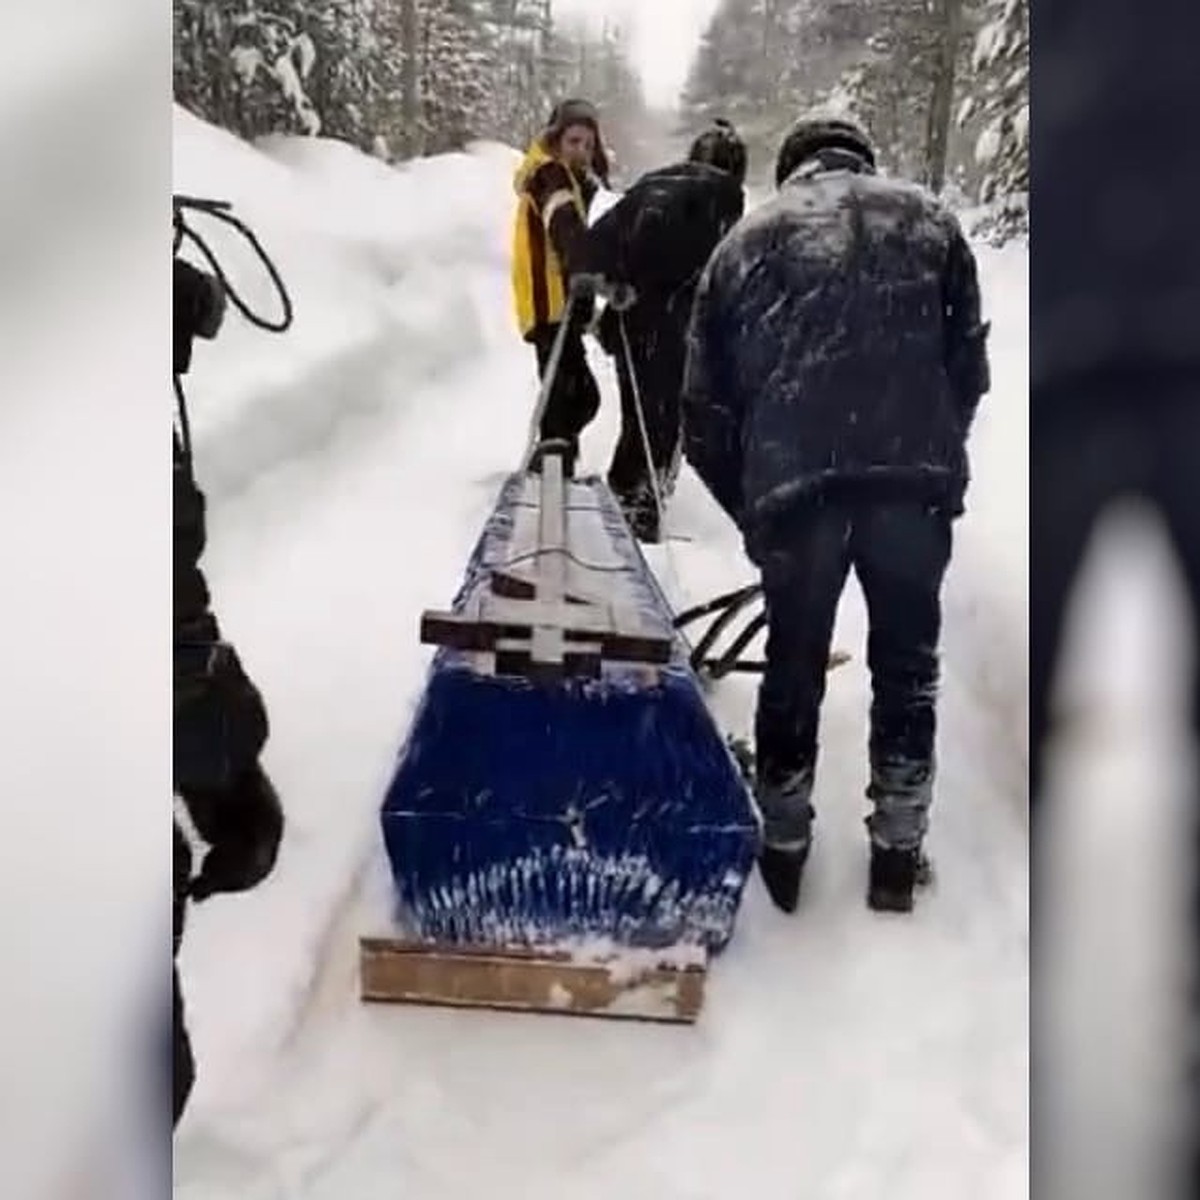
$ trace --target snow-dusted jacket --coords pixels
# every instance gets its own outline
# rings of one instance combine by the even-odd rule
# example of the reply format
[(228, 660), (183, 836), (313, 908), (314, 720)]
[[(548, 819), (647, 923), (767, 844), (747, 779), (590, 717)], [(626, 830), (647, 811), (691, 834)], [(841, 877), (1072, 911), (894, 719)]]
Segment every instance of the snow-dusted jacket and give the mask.
[[(643, 174), (588, 231), (585, 260), (587, 270), (610, 280), (633, 286), (638, 298), (626, 317), (631, 337), (645, 345), (668, 344), (678, 347), (677, 358), (682, 369), (682, 347), (698, 280), (715, 246), (744, 213), (744, 190), (732, 175), (704, 163), (682, 162)], [(600, 345), (611, 355), (621, 352), (614, 310), (609, 306), (599, 320)]]
[(661, 307), (682, 289), (688, 290), (687, 307), (690, 311), (691, 293), (716, 244), (744, 213), (744, 193), (735, 177), (710, 165), (688, 161), (644, 173), (590, 229), (587, 238), (587, 269), (613, 281), (631, 284), (647, 307)]
[(218, 791), (231, 787), (258, 759), (269, 734), (268, 719), (262, 697), (245, 672), (233, 646), (225, 640), (210, 605), (209, 590), (199, 563), (206, 543), (206, 504), (176, 437), (174, 452), (173, 540), (174, 546), (173, 649), (174, 712), (173, 733), (173, 771), (175, 791), (189, 804), (192, 791)]
[(955, 217), (928, 193), (913, 185), (875, 176), (858, 155), (828, 149), (799, 167), (773, 199), (745, 217), (718, 247), (701, 278), (692, 315), (684, 390), (685, 453), (708, 489), (748, 535), (800, 503), (872, 488), (920, 496), (958, 515), (969, 479), (965, 443), (980, 399), (990, 385), (974, 258)]
[[(227, 789), (257, 761), (270, 731), (262, 696), (246, 674), (233, 647), (224, 640), (211, 608), (209, 591), (200, 563), (206, 544), (206, 500), (193, 475), (191, 460), (176, 432), (173, 441), (173, 678), (174, 687), (173, 774), (175, 792), (185, 803), (202, 836), (210, 835), (216, 818), (213, 796)], [(212, 277), (175, 259), (174, 368), (177, 375), (188, 370), (194, 336), (214, 337), (223, 307)], [(175, 951), (182, 933), (183, 905), (191, 867), (190, 848), (176, 821), (174, 835)], [(203, 807), (197, 798), (202, 792), (209, 795)]]

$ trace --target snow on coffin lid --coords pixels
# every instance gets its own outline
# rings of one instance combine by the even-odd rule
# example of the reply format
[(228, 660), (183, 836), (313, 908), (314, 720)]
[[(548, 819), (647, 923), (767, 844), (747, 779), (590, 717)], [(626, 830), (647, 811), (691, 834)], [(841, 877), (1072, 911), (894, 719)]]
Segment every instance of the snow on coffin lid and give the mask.
[[(710, 715), (682, 639), (672, 630), (670, 609), (606, 485), (596, 478), (565, 482), (563, 531), (570, 553), (554, 582), (566, 593), (565, 608), (608, 607), (616, 634), (633, 632), (656, 662), (636, 661), (638, 644), (616, 645), (618, 657), (609, 659), (597, 630), (581, 635), (592, 651), (568, 664), (561, 654), (569, 638), (545, 651), (559, 666), (546, 671), (533, 662), (533, 639), (528, 624), (496, 622), (484, 639), (440, 647), (380, 813), (400, 922), (418, 938), (447, 944), (551, 946), (581, 937), (606, 936), (625, 946), (660, 947), (691, 943), (716, 952), (728, 942), (757, 848), (759, 821), (735, 761)], [(544, 581), (522, 569), (546, 527), (537, 476), (514, 475), (505, 483), (470, 560), (451, 614), (476, 620), (498, 600), (526, 599)], [(447, 634), (446, 614), (425, 614), (425, 634)]]

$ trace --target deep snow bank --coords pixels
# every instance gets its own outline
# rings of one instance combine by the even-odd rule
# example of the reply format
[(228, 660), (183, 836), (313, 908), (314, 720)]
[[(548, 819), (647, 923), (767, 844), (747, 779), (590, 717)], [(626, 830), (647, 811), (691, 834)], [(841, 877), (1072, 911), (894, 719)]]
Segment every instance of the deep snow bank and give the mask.
[(1029, 516), (1028, 449), (1028, 245), (1014, 241), (1000, 250), (983, 244), (976, 246), (985, 319), (993, 322), (989, 346), (993, 388), (982, 400), (968, 446), (972, 475), (965, 516), (956, 525), (954, 557), (945, 588), (946, 616), (943, 655), (946, 672), (955, 672), (990, 717), (995, 736), (1003, 742), (1007, 753), (994, 758), (1010, 769), (1005, 784), (1022, 802), (1027, 794), (1028, 732), (1028, 538)]
[[(385, 418), (431, 375), (480, 353), (487, 333), (470, 293), (481, 272), (493, 275), (507, 263), (513, 150), (491, 143), (393, 168), (330, 139), (272, 137), (251, 145), (175, 106), (174, 115), (174, 188), (176, 192), (230, 201), (277, 265), (295, 305), (295, 323), (284, 336), (262, 332), (231, 309), (216, 353), (200, 342), (186, 383), (198, 464), (214, 501), (247, 485), (261, 473), (294, 457), (317, 451), (355, 419)], [(209, 243), (240, 295), (254, 311), (273, 320), (281, 312), (273, 284), (240, 234), (207, 216), (189, 214), (189, 222)], [(295, 383), (315, 377), (323, 382), (296, 395)], [(189, 241), (185, 256), (203, 267), (204, 259)], [(386, 374), (391, 388), (384, 394), (377, 384)]]

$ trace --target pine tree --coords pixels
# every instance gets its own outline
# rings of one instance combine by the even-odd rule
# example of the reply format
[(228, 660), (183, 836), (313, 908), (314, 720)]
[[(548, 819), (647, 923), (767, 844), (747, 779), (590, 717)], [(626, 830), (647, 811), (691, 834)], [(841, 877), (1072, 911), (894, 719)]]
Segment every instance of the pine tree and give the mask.
[(960, 125), (975, 120), (980, 129), (974, 155), (982, 168), (980, 198), (995, 209), (990, 229), (999, 238), (1028, 232), (1029, 152), (1029, 0), (988, 0), (989, 19), (979, 33), (974, 49), (969, 93), (959, 112)]
[(474, 138), (492, 138), (523, 147), (543, 125), (553, 103), (567, 94), (589, 94), (630, 137), (645, 106), (621, 30), (583, 31), (573, 37), (556, 33), (551, 17), (551, 0), (174, 0), (176, 98), (198, 115), (248, 138), (271, 132), (318, 134), (342, 139), (387, 159), (459, 148)]
[(176, 0), (174, 7), (174, 86), (176, 99), (198, 115), (248, 137), (274, 131), (314, 134), (321, 131), (321, 119), (308, 91), (317, 49), (308, 33), (300, 0)]
[(323, 135), (343, 139), (369, 152), (374, 139), (374, 119), (387, 81), (380, 78), (379, 38), (373, 26), (370, 0), (322, 0), (308, 6), (308, 30), (316, 49), (315, 64), (310, 92), (314, 104), (321, 117)]
[(462, 149), (468, 141), (492, 132), (487, 110), (488, 78), (493, 59), (477, 6), (469, 0), (428, 0), (423, 7), (421, 73), (423, 84), (423, 117), (425, 153), (436, 153)]
[(864, 55), (843, 80), (843, 92), (849, 111), (867, 127), (875, 142), (882, 168), (907, 178), (918, 179), (925, 177), (929, 111), (937, 68), (938, 44), (936, 21), (927, 0), (876, 0), (871, 9), (876, 15), (876, 25), (867, 40)]
[(868, 0), (721, 0), (702, 38), (682, 95), (682, 133), (692, 135), (716, 115), (734, 120), (749, 146), (752, 174), (768, 175), (780, 142), (797, 117), (809, 110), (826, 107), (840, 90), (844, 74), (864, 57), (867, 36), (875, 23)]

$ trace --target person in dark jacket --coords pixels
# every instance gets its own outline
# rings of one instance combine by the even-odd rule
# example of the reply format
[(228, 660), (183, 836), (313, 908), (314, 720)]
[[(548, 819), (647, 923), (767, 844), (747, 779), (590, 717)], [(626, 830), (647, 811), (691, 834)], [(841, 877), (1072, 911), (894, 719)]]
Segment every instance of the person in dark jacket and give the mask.
[[(1179, 568), (1193, 629), (1200, 645), (1200, 503), (1196, 495), (1200, 461), (1200, 241), (1195, 234), (1194, 183), (1200, 186), (1200, 144), (1183, 132), (1195, 99), (1196, 73), (1191, 56), (1181, 51), (1200, 35), (1200, 9), (1186, 5), (1174, 10), (1167, 43), (1135, 7), (1112, 0), (1057, 5), (1038, 31), (1039, 114), (1035, 151), (1039, 170), (1055, 181), (1036, 195), (1036, 223), (1051, 267), (1040, 266), (1031, 292), (1030, 500), (1037, 514), (1030, 531), (1030, 800), (1036, 810), (1043, 794), (1043, 758), (1057, 724), (1052, 699), (1069, 608), (1097, 523), (1114, 502), (1135, 497), (1156, 508)], [(1200, 656), (1196, 657), (1186, 719), (1200, 748)], [(1165, 157), (1172, 162), (1172, 185), (1150, 187), (1151, 164)], [(1128, 217), (1144, 194), (1154, 219)], [(1179, 54), (1161, 56), (1159, 45), (1180, 46)]]
[[(217, 893), (245, 891), (259, 884), (273, 869), (283, 829), (283, 815), (276, 792), (258, 760), (268, 736), (267, 713), (259, 691), (248, 678), (233, 647), (225, 641), (211, 609), (209, 591), (199, 563), (206, 543), (205, 499), (194, 478), (190, 449), (175, 431), (173, 461), (174, 585), (173, 608), (173, 660), (174, 690), (173, 757), (174, 791), (184, 803), (194, 828), (208, 848), (194, 878), (192, 846), (177, 820), (174, 824), (173, 897), (173, 961), (177, 959), (183, 936), (187, 898), (199, 901)], [(194, 337), (215, 338), (225, 310), (225, 291), (217, 279), (177, 257), (174, 264), (174, 370), (176, 381), (189, 370)], [(173, 1085), (175, 1126), (182, 1115), (195, 1078), (195, 1065), (185, 1021), (177, 963), (173, 972)]]
[[(693, 141), (687, 160), (644, 174), (590, 230), (588, 248), (589, 268), (610, 281), (628, 286), (636, 298), (624, 316), (624, 339), (617, 310), (607, 305), (599, 323), (599, 343), (615, 362), (621, 400), (621, 429), (607, 478), (636, 537), (651, 544), (661, 539), (659, 504), (672, 491), (680, 439), (679, 397), (684, 368), (687, 325), (699, 275), (719, 241), (743, 214), (747, 158), (744, 144), (730, 123), (719, 119)], [(639, 399), (645, 427), (637, 416)]]
[[(595, 107), (583, 99), (570, 99), (557, 104), (543, 132), (532, 142), (514, 175), (514, 189), (518, 198), (513, 237), (512, 281), (517, 323), (523, 338), (535, 348), (539, 378), (544, 380), (558, 332), (565, 319), (568, 323), (561, 359), (538, 432), (541, 440), (562, 439), (571, 447), (564, 466), (571, 474), (578, 452), (580, 435), (599, 412), (600, 393), (587, 360), (583, 337), (594, 312), (595, 283), (584, 274), (582, 259), (590, 207), (601, 184), (608, 185), (608, 166)], [(583, 294), (571, 304), (572, 288)]]
[(851, 567), (864, 590), (869, 617), (868, 661), (872, 676), (868, 904), (875, 909), (908, 911), (924, 862), (922, 850), (933, 783), (941, 583), (950, 558), (952, 520), (963, 512), (969, 472), (965, 444), (979, 403), (990, 382), (974, 257), (956, 220), (934, 197), (916, 186), (876, 176), (870, 139), (854, 122), (817, 118), (797, 123), (781, 145), (776, 168), (779, 195), (746, 217), (717, 249), (700, 282), (692, 318), (683, 400), (686, 456), (719, 504), (741, 528), (750, 559), (760, 568), (768, 619), (767, 659), (756, 712), (756, 790), (765, 825), (760, 871), (776, 905), (793, 911), (810, 845), (819, 714), (835, 614)]

